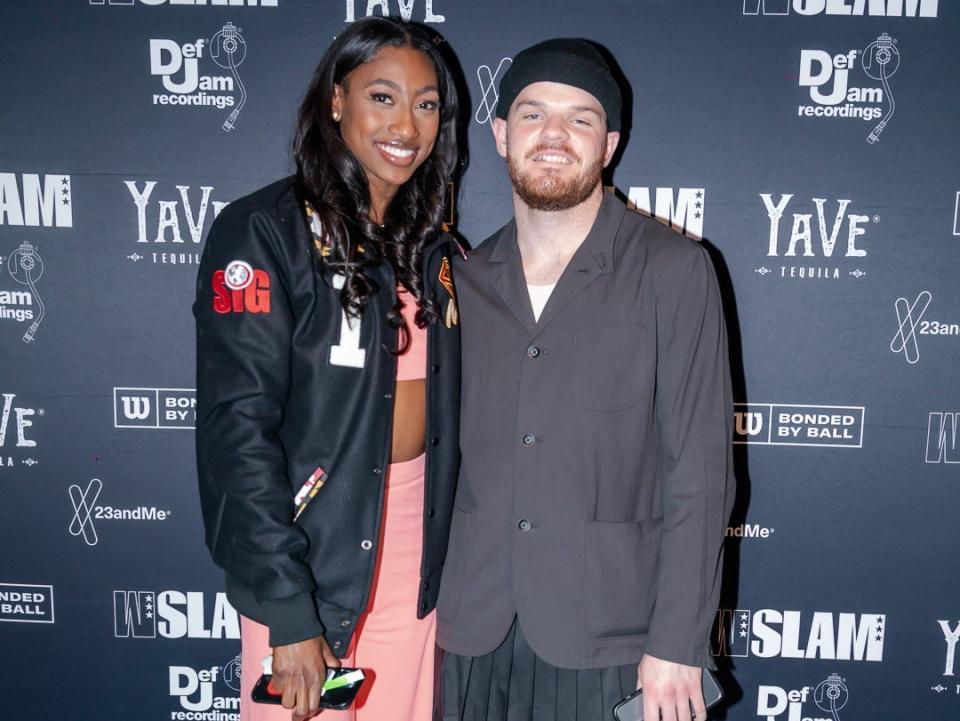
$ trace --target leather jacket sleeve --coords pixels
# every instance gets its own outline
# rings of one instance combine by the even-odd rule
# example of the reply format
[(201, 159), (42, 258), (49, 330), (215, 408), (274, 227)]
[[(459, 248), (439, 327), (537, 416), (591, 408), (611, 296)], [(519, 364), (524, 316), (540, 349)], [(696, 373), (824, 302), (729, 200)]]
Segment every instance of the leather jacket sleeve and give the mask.
[(197, 333), (197, 463), (206, 542), (216, 563), (256, 596), (245, 607), (257, 609), (255, 620), (270, 627), (272, 645), (294, 642), (324, 633), (312, 596), (316, 584), (310, 568), (303, 560), (309, 541), (305, 533), (293, 523), (293, 491), (288, 477), (284, 449), (279, 433), (290, 388), (290, 355), (293, 315), (286, 290), (289, 271), (284, 262), (284, 237), (269, 214), (248, 199), (226, 207), (211, 228), (199, 268), (194, 309)]

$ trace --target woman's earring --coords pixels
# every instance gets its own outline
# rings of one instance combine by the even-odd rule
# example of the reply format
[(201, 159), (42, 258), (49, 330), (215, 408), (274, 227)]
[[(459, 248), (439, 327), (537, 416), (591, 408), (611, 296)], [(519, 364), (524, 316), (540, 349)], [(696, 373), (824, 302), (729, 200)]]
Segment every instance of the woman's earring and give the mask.
[(339, 112), (335, 111), (334, 110), (332, 114), (332, 118), (335, 122), (339, 122), (341, 117)]

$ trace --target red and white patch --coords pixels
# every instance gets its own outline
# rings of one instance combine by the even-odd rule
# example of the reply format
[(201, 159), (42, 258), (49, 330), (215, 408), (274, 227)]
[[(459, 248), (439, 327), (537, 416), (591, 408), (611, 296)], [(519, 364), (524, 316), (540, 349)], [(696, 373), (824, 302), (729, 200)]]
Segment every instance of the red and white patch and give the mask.
[(224, 272), (224, 279), (226, 286), (232, 290), (242, 290), (249, 286), (252, 282), (254, 277), (254, 272), (252, 266), (247, 262), (240, 260), (234, 260), (227, 265)]

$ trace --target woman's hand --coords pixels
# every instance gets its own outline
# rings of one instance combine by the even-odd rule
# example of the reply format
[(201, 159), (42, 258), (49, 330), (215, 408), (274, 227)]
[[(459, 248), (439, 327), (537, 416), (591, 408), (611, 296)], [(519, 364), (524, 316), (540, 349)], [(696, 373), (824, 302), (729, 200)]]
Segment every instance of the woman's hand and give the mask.
[(282, 706), (293, 710), (292, 721), (302, 721), (319, 712), (322, 686), (325, 680), (327, 667), (341, 667), (341, 662), (332, 651), (323, 635), (299, 642), (273, 648), (273, 669), (272, 686), (282, 694)]

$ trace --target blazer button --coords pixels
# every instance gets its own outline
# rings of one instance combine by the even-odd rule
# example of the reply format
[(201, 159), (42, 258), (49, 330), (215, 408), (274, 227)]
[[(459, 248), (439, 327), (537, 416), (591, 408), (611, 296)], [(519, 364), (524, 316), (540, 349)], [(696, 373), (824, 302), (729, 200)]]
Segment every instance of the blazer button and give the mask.
[(534, 434), (530, 433), (527, 433), (522, 436), (522, 441), (523, 445), (528, 447), (534, 445), (536, 438)]
[(369, 539), (363, 539), (360, 545), (362, 549), (368, 551), (373, 548), (373, 542)]
[(534, 359), (538, 358), (541, 354), (541, 349), (535, 345), (530, 345), (527, 350), (527, 354), (529, 358)]
[(526, 533), (531, 529), (532, 525), (529, 520), (524, 518), (519, 520), (518, 525), (518, 529), (522, 532)]

